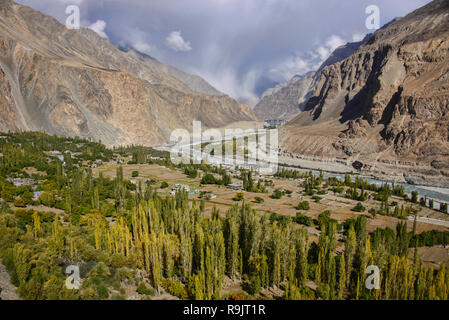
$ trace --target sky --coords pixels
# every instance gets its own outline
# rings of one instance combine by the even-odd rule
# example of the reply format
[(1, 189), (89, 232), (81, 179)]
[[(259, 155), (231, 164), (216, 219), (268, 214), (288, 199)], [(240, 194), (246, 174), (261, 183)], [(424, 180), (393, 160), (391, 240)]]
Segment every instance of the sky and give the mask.
[(68, 5), (77, 5), (80, 10), (81, 27), (89, 27), (116, 45), (126, 45), (149, 55), (164, 63), (201, 76), (219, 90), (243, 102), (253, 104), (264, 90), (279, 82), (288, 81), (291, 77), (316, 70), (335, 48), (348, 42), (361, 40), (365, 35), (374, 31), (367, 28), (366, 21), (372, 14), (366, 12), (367, 7), (374, 5), (378, 7), (381, 26), (426, 4), (429, 0), (223, 0), (15, 0), (54, 17), (64, 24), (67, 18), (66, 9)]

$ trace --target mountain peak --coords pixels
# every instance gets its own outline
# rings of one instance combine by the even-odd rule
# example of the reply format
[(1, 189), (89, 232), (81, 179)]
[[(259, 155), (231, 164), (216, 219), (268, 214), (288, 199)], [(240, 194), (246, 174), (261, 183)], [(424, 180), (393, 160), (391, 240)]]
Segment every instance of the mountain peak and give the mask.
[[(432, 182), (438, 185), (449, 186), (449, 173), (443, 168), (434, 167), (434, 163), (449, 163), (449, 89), (449, 21), (447, 17), (449, 13), (449, 1), (436, 0), (404, 17), (393, 21), (377, 31), (352, 55), (323, 69), (317, 86), (307, 103), (306, 110), (290, 122), (286, 129), (283, 145), (292, 154), (303, 154), (320, 157), (345, 159), (349, 162), (360, 160), (370, 173), (380, 173), (398, 177), (414, 183)], [(320, 148), (311, 148), (309, 141), (318, 139), (320, 143)], [(297, 139), (301, 135), (301, 142)]]
[[(253, 121), (257, 119), (251, 109), (226, 96), (206, 94), (200, 90), (209, 88), (204, 80), (150, 59), (141, 59), (121, 51), (89, 29), (69, 30), (55, 19), (26, 6), (14, 5), (18, 8), (7, 14), (0, 14), (0, 91), (0, 131), (45, 131), (52, 134), (83, 137), (102, 141), (109, 146), (132, 144), (155, 145), (166, 143), (174, 129), (191, 129), (193, 119), (202, 121), (204, 127), (219, 128), (238, 121)], [(8, 8), (12, 2), (1, 0), (1, 8)], [(201, 83), (197, 87), (191, 85)]]

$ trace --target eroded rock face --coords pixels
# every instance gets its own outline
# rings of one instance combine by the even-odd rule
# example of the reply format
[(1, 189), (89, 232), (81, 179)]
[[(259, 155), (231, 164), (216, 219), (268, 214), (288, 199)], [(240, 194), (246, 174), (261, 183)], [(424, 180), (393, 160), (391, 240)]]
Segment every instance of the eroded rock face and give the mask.
[[(420, 168), (418, 181), (422, 181), (427, 172), (430, 179), (444, 179), (449, 186), (446, 173), (431, 164), (449, 162), (449, 1), (437, 0), (401, 19), (397, 19), (370, 37), (367, 42), (348, 58), (323, 69), (315, 91), (307, 103), (305, 111), (284, 128), (284, 147), (292, 153), (310, 153), (317, 156), (342, 157), (352, 161), (362, 159), (368, 168), (382, 167), (382, 160), (411, 163)], [(320, 135), (324, 144), (313, 151), (304, 144), (293, 142), (299, 133), (304, 141), (308, 135), (313, 139)], [(413, 180), (413, 173), (408, 173), (397, 166), (398, 174), (406, 174), (408, 180)]]
[(320, 78), (321, 71), (326, 67), (345, 59), (355, 52), (367, 39), (367, 38), (359, 42), (348, 43), (336, 49), (331, 55), (319, 68), (316, 72), (311, 72), (303, 76), (296, 76), (286, 83), (282, 83), (274, 88), (269, 89), (263, 94), (261, 99), (254, 109), (258, 117), (262, 120), (268, 120), (279, 119), (288, 121), (292, 119), (304, 110), (307, 102), (314, 92)]
[(259, 118), (262, 120), (272, 120), (277, 119), (286, 120), (290, 120), (300, 113), (303, 109), (308, 99), (313, 92), (316, 85), (316, 80), (315, 73), (313, 72), (305, 76), (300, 76), (292, 78), (289, 82), (281, 84), (276, 87), (265, 92), (260, 102), (255, 106), (254, 110)]
[(168, 142), (171, 132), (178, 128), (191, 129), (192, 120), (201, 120), (204, 127), (221, 127), (236, 121), (256, 121), (256, 117), (251, 109), (216, 91), (197, 77), (185, 73), (173, 75), (173, 70), (159, 63), (150, 63), (131, 54), (121, 51), (89, 29), (69, 30), (54, 19), (32, 9), (9, 1), (2, 1), (0, 8), (0, 88), (2, 92), (0, 99), (0, 130), (42, 130), (54, 134), (85, 137), (100, 140), (109, 146), (129, 144), (157, 145)]

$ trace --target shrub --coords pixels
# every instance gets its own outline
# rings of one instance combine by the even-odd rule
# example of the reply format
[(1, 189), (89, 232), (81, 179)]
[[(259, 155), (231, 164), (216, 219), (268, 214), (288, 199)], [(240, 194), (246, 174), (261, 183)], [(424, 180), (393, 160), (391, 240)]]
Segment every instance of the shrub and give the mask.
[(331, 190), (335, 193), (337, 193), (342, 194), (344, 191), (344, 187), (333, 187)]
[(163, 281), (163, 285), (166, 290), (172, 295), (178, 297), (182, 299), (188, 299), (188, 293), (185, 287), (179, 281), (167, 279)]
[(90, 287), (83, 289), (80, 294), (82, 299), (85, 300), (94, 300), (98, 298), (98, 296), (96, 290), (93, 288)]
[(259, 202), (259, 204), (264, 202), (264, 199), (260, 197), (256, 197), (255, 200), (258, 204)]
[(258, 294), (261, 290), (261, 281), (258, 275), (251, 277), (251, 281), (248, 290), (248, 292), (252, 295)]
[(310, 210), (310, 205), (308, 201), (304, 201), (300, 203), (299, 203), (297, 207), (297, 210), (306, 210), (304, 211)]
[(132, 173), (132, 177), (138, 177), (139, 176), (139, 172), (137, 171), (133, 171)]
[(28, 210), (28, 211), (24, 209), (17, 209), (14, 213), (15, 217), (20, 221), (24, 222), (25, 223), (30, 223), (32, 220), (32, 216), (33, 212), (32, 210)]
[(276, 221), (281, 225), (285, 225), (284, 226), (291, 222), (291, 217), (279, 214), (272, 212), (269, 218), (272, 224), (275, 220)]
[(357, 212), (365, 212), (366, 210), (366, 208), (362, 205), (363, 204), (359, 202), (352, 210), (352, 211)]
[(103, 262), (99, 262), (95, 267), (93, 267), (89, 273), (89, 276), (92, 277), (106, 277), (110, 276), (110, 271), (108, 266)]
[(120, 281), (127, 279), (133, 278), (134, 277), (134, 273), (132, 269), (129, 269), (125, 267), (120, 267), (116, 272), (114, 276), (115, 278), (116, 279)]
[(104, 284), (101, 284), (96, 287), (96, 291), (100, 299), (107, 299), (109, 296), (109, 292), (107, 288)]
[(208, 173), (209, 174), (205, 174), (201, 180), (201, 184), (207, 185), (208, 184), (217, 184), (219, 182), (212, 174)]
[(234, 201), (238, 201), (236, 202), (244, 200), (244, 194), (242, 193), (238, 193), (235, 195), (236, 196), (231, 199)]
[(161, 183), (161, 187), (159, 188), (164, 189), (165, 189), (169, 187), (168, 183), (164, 181)]
[(120, 268), (126, 265), (127, 263), (126, 258), (125, 256), (121, 254), (116, 253), (111, 256), (111, 266), (115, 268)]
[(284, 191), (283, 193), (280, 189), (276, 189), (271, 196), (272, 199), (281, 199), (283, 197), (284, 193)]
[(323, 199), (321, 197), (317, 196), (313, 196), (312, 199), (317, 203), (321, 203), (319, 202)]
[(312, 226), (313, 224), (313, 219), (302, 214), (303, 213), (298, 212), (296, 215), (296, 218), (294, 220), (296, 223), (301, 224), (307, 226)]
[(15, 199), (14, 202), (14, 206), (17, 207), (22, 208), (26, 207), (25, 201), (20, 197), (19, 197)]
[(138, 287), (136, 291), (138, 293), (142, 295), (154, 296), (155, 294), (155, 290), (152, 288), (148, 288), (142, 281)]
[(194, 168), (186, 167), (184, 170), (184, 174), (186, 174), (189, 178), (193, 179), (197, 178), (198, 174), (198, 171)]
[(55, 204), (55, 199), (53, 193), (46, 191), (39, 196), (39, 201), (45, 206), (49, 207), (53, 207)]

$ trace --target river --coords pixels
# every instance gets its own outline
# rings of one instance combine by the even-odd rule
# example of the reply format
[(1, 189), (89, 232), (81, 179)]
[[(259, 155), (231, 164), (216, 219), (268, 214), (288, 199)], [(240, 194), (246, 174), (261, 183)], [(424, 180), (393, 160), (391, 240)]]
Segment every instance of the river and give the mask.
[[(433, 199), (435, 203), (435, 208), (439, 208), (439, 203), (444, 202), (449, 204), (449, 188), (444, 188), (414, 185), (383, 180), (354, 174), (350, 174), (351, 178), (354, 180), (356, 176), (367, 179), (369, 183), (379, 185), (387, 184), (391, 185), (393, 184), (403, 186), (409, 197), (413, 191), (418, 192), (420, 198), (425, 196), (429, 199)], [(154, 148), (157, 150), (178, 153), (185, 155), (190, 148), (196, 146), (195, 149), (199, 149), (198, 146), (205, 141), (194, 141), (189, 144), (163, 146)], [(223, 158), (210, 156), (206, 155), (200, 151), (194, 150), (189, 153), (195, 158), (204, 159), (209, 159), (209, 163), (217, 165), (223, 164)], [(261, 166), (253, 164), (242, 165), (245, 161), (236, 157), (236, 160), (240, 167), (252, 168), (255, 170), (261, 169)], [(335, 177), (343, 180), (345, 178), (345, 174), (327, 172), (323, 169), (323, 175), (325, 178), (330, 177)], [(285, 168), (306, 172), (310, 171), (312, 170), (287, 167)], [(224, 141), (230, 141), (235, 137), (225, 137)], [(312, 169), (313, 174), (318, 175), (320, 174), (318, 170)], [(213, 144), (221, 144), (221, 141), (208, 141)], [(230, 157), (225, 157), (225, 161), (230, 159)], [(237, 138), (243, 138), (241, 137), (237, 136)], [(229, 162), (225, 163), (229, 165)]]

